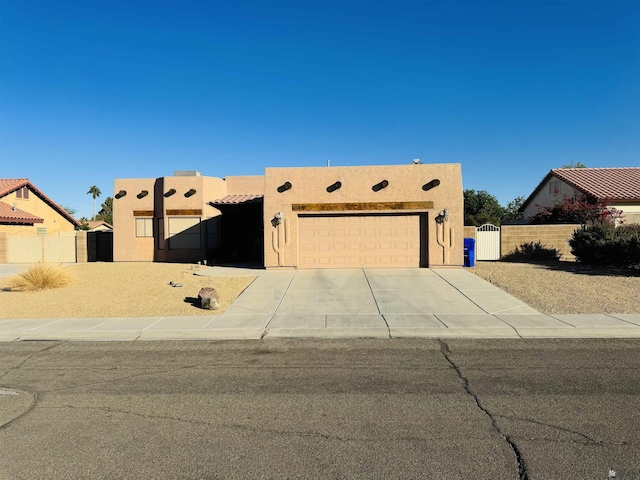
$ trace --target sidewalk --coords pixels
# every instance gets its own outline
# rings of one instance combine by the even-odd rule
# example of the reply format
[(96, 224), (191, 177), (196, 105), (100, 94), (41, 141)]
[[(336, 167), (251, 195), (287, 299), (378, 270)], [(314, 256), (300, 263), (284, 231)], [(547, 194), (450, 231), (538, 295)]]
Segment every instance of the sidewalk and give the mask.
[(376, 337), (381, 338), (415, 337), (424, 338), (640, 338), (640, 314), (543, 315), (491, 284), (462, 269), (372, 269), (273, 271), (219, 267), (215, 266), (199, 271), (199, 275), (251, 275), (257, 278), (221, 315), (177, 317), (57, 319), (0, 319), (0, 341), (29, 340), (85, 340), (98, 341), (240, 339), (325, 337), (330, 338)]

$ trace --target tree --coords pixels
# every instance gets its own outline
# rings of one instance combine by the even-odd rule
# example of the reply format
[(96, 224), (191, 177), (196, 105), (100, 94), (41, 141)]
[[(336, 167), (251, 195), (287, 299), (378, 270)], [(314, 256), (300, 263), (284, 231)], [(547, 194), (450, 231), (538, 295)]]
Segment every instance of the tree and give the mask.
[(109, 196), (105, 200), (101, 205), (101, 209), (96, 217), (97, 220), (100, 220), (113, 225), (113, 218), (112, 214), (113, 204), (113, 198)]
[(77, 220), (81, 223), (81, 226), (78, 228), (76, 229), (83, 230), (89, 230), (89, 224), (88, 226), (89, 219), (83, 216)]
[(471, 190), (464, 190), (464, 224), (468, 226), (480, 226), (486, 223), (491, 223), (495, 225), (500, 225), (503, 217), (505, 213), (505, 209), (500, 205), (496, 197), (483, 190), (479, 191)]
[(91, 194), (93, 198), (94, 203), (93, 214), (93, 218), (95, 221), (96, 215), (96, 198), (100, 196), (101, 195), (101, 191), (98, 187), (94, 185), (95, 186), (91, 186), (87, 194)]
[(560, 168), (564, 169), (571, 168), (587, 168), (587, 166), (583, 163), (579, 161), (575, 162), (570, 162), (563, 164)]
[(77, 210), (75, 208), (62, 205), (61, 206), (68, 214), (72, 216), (76, 214), (77, 212)]
[(502, 224), (508, 223), (517, 220), (522, 220), (524, 217), (524, 213), (520, 209), (524, 203), (526, 197), (522, 196), (515, 197), (515, 199), (508, 203), (506, 208), (504, 209), (504, 213), (502, 219)]

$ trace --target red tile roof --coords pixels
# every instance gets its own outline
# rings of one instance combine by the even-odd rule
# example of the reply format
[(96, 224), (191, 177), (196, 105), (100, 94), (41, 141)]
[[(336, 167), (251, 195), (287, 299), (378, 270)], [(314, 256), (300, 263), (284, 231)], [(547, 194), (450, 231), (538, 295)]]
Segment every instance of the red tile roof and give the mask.
[(237, 194), (235, 195), (228, 195), (219, 199), (210, 202), (210, 204), (215, 205), (228, 205), (246, 203), (251, 202), (255, 202), (262, 199), (264, 195), (258, 194)]
[(552, 174), (566, 183), (585, 194), (599, 199), (620, 200), (640, 200), (640, 167), (625, 167), (623, 168), (575, 168), (555, 169), (551, 170)]
[[(29, 189), (51, 207), (75, 226), (81, 227), (81, 223), (72, 216), (63, 208), (48, 197), (27, 179), (21, 178), (23, 179), (0, 179), (0, 198), (5, 196), (26, 185), (27, 185)], [(35, 216), (31, 216), (35, 218), (40, 218)]]
[(8, 194), (29, 183), (28, 179), (0, 179), (0, 198)]
[(45, 221), (41, 218), (19, 209), (15, 209), (11, 206), (3, 202), (0, 202), (0, 222), (5, 223), (12, 223), (27, 224), (42, 223)]
[(524, 210), (533, 200), (541, 189), (545, 186), (551, 177), (558, 178), (584, 194), (602, 200), (621, 202), (628, 201), (640, 201), (640, 167), (613, 167), (609, 168), (575, 168), (551, 169), (521, 206), (520, 211)]

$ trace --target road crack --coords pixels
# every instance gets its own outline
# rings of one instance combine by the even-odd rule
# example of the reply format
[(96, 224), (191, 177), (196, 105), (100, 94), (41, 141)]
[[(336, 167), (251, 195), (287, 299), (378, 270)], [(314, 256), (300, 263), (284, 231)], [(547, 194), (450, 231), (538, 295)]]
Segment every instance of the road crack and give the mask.
[[(15, 417), (1, 425), (0, 426), (0, 430), (5, 428), (11, 424), (15, 422), (29, 413), (34, 409), (38, 402), (38, 393), (32, 394), (32, 400), (28, 408), (24, 411)], [(31, 392), (21, 391), (24, 393), (29, 393)]]
[[(584, 441), (576, 443), (579, 443), (594, 445), (605, 444), (606, 442), (595, 439), (588, 436), (580, 432), (556, 425), (542, 422), (526, 418), (512, 416), (496, 415), (496, 417), (512, 420), (526, 422), (550, 428), (582, 437)], [(626, 444), (626, 442), (613, 443), (617, 445), (622, 445)]]
[(472, 397), (476, 405), (490, 420), (493, 428), (503, 439), (507, 444), (514, 454), (516, 459), (518, 470), (518, 480), (529, 480), (529, 477), (524, 460), (516, 444), (508, 434), (504, 433), (498, 425), (492, 413), (487, 408), (483, 406), (477, 395), (471, 391), (468, 379), (462, 373), (460, 369), (451, 358), (451, 353), (447, 343), (439, 339), (440, 351), (446, 360), (456, 372), (458, 377), (462, 380), (464, 389), (468, 395)]
[(196, 425), (225, 428), (239, 430), (252, 433), (281, 435), (285, 436), (292, 435), (300, 437), (309, 437), (322, 438), (326, 440), (334, 440), (346, 442), (351, 441), (359, 441), (359, 439), (343, 437), (317, 432), (309, 432), (289, 430), (280, 430), (261, 427), (255, 427), (234, 423), (221, 423), (202, 420), (185, 418), (177, 416), (139, 413), (134, 411), (117, 409), (108, 407), (95, 407), (83, 406), (65, 405), (58, 407), (46, 407), (53, 410), (62, 409), (99, 411), (107, 413), (115, 413), (125, 415), (129, 415), (150, 420), (167, 420)]
[(59, 341), (52, 344), (29, 355), (22, 360), (17, 366), (11, 367), (6, 370), (0, 375), (0, 379), (4, 378), (7, 374), (11, 372), (19, 369), (27, 362), (32, 358), (40, 354), (50, 350), (64, 343)]

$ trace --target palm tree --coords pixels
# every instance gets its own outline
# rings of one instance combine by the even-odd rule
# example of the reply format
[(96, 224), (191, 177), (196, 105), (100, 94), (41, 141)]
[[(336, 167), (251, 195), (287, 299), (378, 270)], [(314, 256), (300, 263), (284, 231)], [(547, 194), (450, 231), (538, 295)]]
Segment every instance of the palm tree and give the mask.
[(101, 191), (98, 187), (94, 185), (95, 186), (91, 186), (87, 194), (91, 194), (93, 198), (94, 203), (93, 214), (93, 218), (95, 221), (96, 213), (96, 198), (100, 196), (101, 195)]

